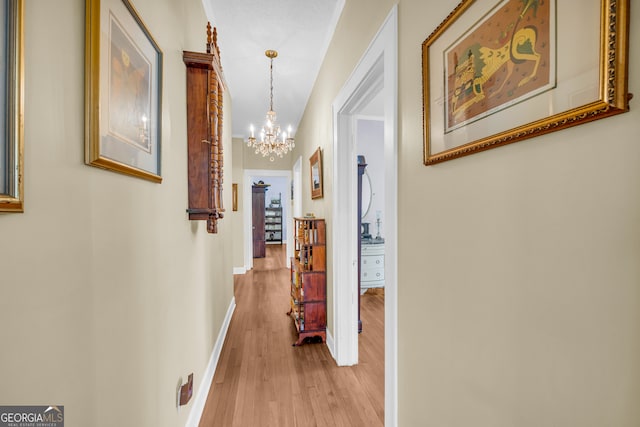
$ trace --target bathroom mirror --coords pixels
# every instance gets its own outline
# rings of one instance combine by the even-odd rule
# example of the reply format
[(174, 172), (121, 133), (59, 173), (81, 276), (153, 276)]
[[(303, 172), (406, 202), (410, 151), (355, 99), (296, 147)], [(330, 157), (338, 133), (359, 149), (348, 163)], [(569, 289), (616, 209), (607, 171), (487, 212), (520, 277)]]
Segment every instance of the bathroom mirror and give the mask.
[(365, 169), (363, 176), (362, 183), (362, 192), (361, 197), (362, 203), (361, 218), (364, 218), (368, 213), (371, 207), (372, 201), (372, 194), (373, 196), (372, 189), (371, 180), (367, 170)]

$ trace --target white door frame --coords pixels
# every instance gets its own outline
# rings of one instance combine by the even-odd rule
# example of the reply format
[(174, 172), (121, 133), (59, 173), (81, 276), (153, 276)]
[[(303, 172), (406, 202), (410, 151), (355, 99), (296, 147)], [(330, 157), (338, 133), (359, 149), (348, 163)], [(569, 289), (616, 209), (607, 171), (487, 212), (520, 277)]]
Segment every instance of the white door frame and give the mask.
[[(253, 268), (252, 213), (252, 186), (254, 177), (262, 177), (266, 176), (273, 177), (285, 177), (291, 183), (291, 170), (268, 170), (244, 169), (244, 189), (243, 194), (244, 218), (244, 243), (245, 267), (248, 271)], [(290, 259), (293, 255), (293, 233), (288, 225), (286, 240), (286, 264), (289, 269), (290, 266)], [(289, 191), (285, 191), (282, 200), (283, 206), (286, 202), (286, 225), (293, 224), (293, 219), (291, 205), (291, 197)]]
[(293, 217), (302, 217), (302, 158), (300, 155), (293, 166), (293, 198), (294, 196), (293, 205)]
[[(385, 202), (385, 426), (397, 427), (398, 320), (397, 257), (398, 247), (397, 238), (398, 140), (397, 109), (398, 87), (397, 6), (394, 6), (350, 77), (333, 102), (334, 137), (333, 141), (334, 163), (333, 180), (334, 184), (333, 217), (334, 226), (332, 236), (334, 247), (340, 242), (340, 251), (333, 250), (333, 336), (327, 339), (332, 354), (339, 366), (355, 365), (358, 361), (357, 302), (357, 237), (360, 231), (357, 227), (357, 156), (355, 144), (355, 115), (379, 90), (383, 91), (384, 118)], [(354, 236), (344, 245), (344, 236)]]

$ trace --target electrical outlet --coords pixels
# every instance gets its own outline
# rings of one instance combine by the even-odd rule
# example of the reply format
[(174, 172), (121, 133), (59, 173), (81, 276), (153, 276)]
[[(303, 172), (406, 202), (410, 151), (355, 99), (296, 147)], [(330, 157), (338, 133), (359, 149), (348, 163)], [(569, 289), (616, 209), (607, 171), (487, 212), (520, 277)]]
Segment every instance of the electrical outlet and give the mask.
[(190, 400), (193, 394), (193, 372), (188, 377), (187, 382), (181, 386), (179, 390), (178, 401), (178, 406), (183, 406), (187, 404)]

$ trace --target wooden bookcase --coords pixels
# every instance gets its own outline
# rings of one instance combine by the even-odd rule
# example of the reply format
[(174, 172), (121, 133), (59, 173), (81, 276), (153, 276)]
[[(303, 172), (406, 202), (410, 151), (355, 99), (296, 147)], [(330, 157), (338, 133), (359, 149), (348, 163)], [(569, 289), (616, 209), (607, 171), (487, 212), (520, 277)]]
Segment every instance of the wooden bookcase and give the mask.
[(325, 223), (324, 219), (308, 218), (294, 218), (295, 241), (294, 246), (294, 256), (291, 260), (291, 286), (290, 309), (288, 313), (292, 318), (299, 338), (293, 345), (301, 345), (306, 338), (319, 337), (324, 343), (326, 339), (326, 242)]
[(282, 244), (282, 240), (283, 238), (282, 234), (283, 230), (282, 215), (282, 207), (265, 207), (265, 239), (267, 243), (278, 243)]

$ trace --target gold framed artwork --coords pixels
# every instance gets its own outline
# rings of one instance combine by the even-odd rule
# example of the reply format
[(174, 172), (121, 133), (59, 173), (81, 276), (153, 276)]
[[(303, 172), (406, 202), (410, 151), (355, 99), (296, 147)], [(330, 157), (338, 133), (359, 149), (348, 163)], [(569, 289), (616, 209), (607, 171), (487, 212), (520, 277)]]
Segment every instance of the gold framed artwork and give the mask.
[(236, 183), (232, 183), (232, 210), (234, 211), (238, 211), (238, 184)]
[(319, 147), (312, 155), (309, 160), (310, 160), (310, 171), (311, 193), (311, 199), (323, 198), (323, 182), (322, 159), (321, 150)]
[(0, 7), (0, 61), (3, 65), (0, 69), (0, 94), (0, 126), (1, 130), (0, 145), (0, 212), (24, 212), (24, 206), (24, 145), (24, 59), (23, 36), (24, 2), (20, 0), (6, 0)]
[(553, 0), (463, 0), (422, 44), (424, 152), (424, 164), (430, 165), (628, 111), (628, 64), (629, 0), (585, 0), (578, 4)]
[(162, 52), (133, 6), (128, 0), (86, 0), (85, 119), (85, 160), (86, 164), (161, 183), (161, 123), (162, 73), (163, 57)]

